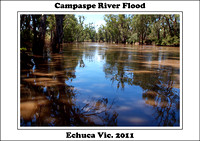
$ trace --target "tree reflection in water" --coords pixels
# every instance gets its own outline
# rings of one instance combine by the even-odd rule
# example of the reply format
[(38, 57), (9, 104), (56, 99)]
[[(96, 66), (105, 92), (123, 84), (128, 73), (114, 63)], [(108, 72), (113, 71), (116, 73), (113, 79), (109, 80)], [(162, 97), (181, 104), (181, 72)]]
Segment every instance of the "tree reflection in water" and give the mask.
[(152, 105), (155, 111), (156, 112), (152, 115), (155, 116), (155, 121), (153, 121), (157, 123), (157, 125), (169, 126), (178, 125), (177, 123), (179, 123), (179, 103), (179, 95), (173, 90), (172, 85), (173, 81), (169, 81), (169, 82), (168, 86), (162, 86), (155, 90), (154, 88), (151, 89), (155, 91), (148, 90), (144, 93), (143, 94), (143, 99), (145, 100), (146, 104)]
[(107, 79), (110, 79), (113, 85), (114, 85), (118, 88), (125, 89), (125, 87), (132, 86), (132, 85), (139, 86), (144, 90), (142, 97), (147, 105), (152, 106), (153, 110), (155, 111), (152, 115), (155, 119), (151, 125), (164, 126), (179, 126), (179, 122), (180, 115), (179, 108), (180, 104), (179, 87), (179, 64), (173, 64), (173, 62), (176, 62), (176, 59), (172, 60), (171, 64), (166, 62), (170, 59), (177, 57), (179, 53), (163, 53), (159, 51), (152, 52), (148, 52), (145, 48), (138, 51), (125, 49), (118, 49), (120, 48), (112, 49), (113, 48), (106, 50), (106, 64), (104, 64), (104, 71)]
[[(82, 56), (81, 52), (76, 52), (76, 54), (70, 54), (70, 50), (66, 53), (66, 56), (61, 54), (51, 54), (47, 52), (44, 56), (37, 56), (29, 57), (35, 65), (21, 66), (21, 86), (20, 101), (21, 99), (20, 108), (20, 125), (23, 126), (96, 126), (101, 125), (105, 126), (108, 125), (110, 126), (117, 125), (117, 118), (118, 114), (110, 109), (114, 103), (113, 101), (110, 105), (107, 98), (95, 98), (89, 99), (85, 105), (81, 106), (77, 102), (76, 96), (79, 92), (72, 86), (65, 83), (69, 80), (73, 81), (74, 78), (76, 78), (75, 69), (78, 64), (81, 60)], [(21, 64), (26, 64), (27, 58), (23, 58), (21, 55)], [(66, 57), (74, 57), (70, 62), (65, 60)], [(83, 67), (83, 61), (79, 64)]]
[(63, 54), (51, 54), (47, 47), (46, 53), (42, 56), (35, 56), (29, 57), (21, 53), (21, 101), (20, 106), (21, 126), (146, 126), (179, 126), (180, 111), (179, 78), (179, 51), (176, 49), (162, 47), (161, 49), (158, 47), (131, 47), (124, 45), (123, 47), (110, 44), (101, 44), (101, 46), (92, 43), (84, 44), (68, 44), (63, 51)]

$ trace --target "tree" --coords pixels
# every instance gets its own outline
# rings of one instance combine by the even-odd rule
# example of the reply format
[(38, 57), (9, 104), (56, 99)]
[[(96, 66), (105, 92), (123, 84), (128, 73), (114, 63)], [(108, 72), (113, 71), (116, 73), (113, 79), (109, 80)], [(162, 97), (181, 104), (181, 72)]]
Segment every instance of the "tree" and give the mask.
[(75, 16), (76, 15), (73, 15), (69, 14), (65, 16), (64, 21), (64, 26), (63, 30), (64, 34), (64, 42), (72, 42), (76, 41), (76, 37), (77, 31), (78, 22)]
[(55, 17), (55, 15), (48, 15), (47, 19), (48, 25), (48, 30), (49, 28), (48, 32), (50, 32), (50, 40), (52, 43), (53, 39), (53, 38), (56, 28), (55, 29), (56, 25), (55, 20), (56, 22)]
[(76, 27), (76, 33), (75, 37), (76, 35), (76, 40), (77, 42), (81, 42), (84, 41), (84, 26), (83, 26), (85, 18), (83, 17), (85, 16), (79, 16), (78, 21), (78, 25)]
[(43, 54), (43, 50), (45, 41), (46, 27), (46, 15), (34, 15), (32, 16), (33, 24), (33, 35), (34, 33), (33, 42), (33, 53), (36, 54), (42, 55)]
[(104, 32), (104, 26), (102, 24), (98, 29), (98, 34), (97, 32), (98, 39), (97, 39), (99, 42), (102, 41), (104, 42), (104, 34), (105, 30)]
[(60, 52), (62, 42), (63, 38), (63, 23), (64, 15), (55, 15), (56, 21), (56, 31), (55, 31), (53, 40), (52, 45), (53, 52), (56, 53)]
[(103, 31), (104, 35), (105, 39), (106, 42), (125, 43), (133, 43), (137, 42), (140, 44), (152, 44), (153, 42), (157, 45), (168, 45), (179, 46), (180, 30), (180, 16), (175, 14), (170, 14), (172, 15), (106, 15), (105, 14), (104, 19), (106, 22), (106, 26), (105, 24), (104, 30), (100, 27), (99, 33)]
[(146, 39), (148, 33), (149, 21), (149, 16), (147, 15), (134, 15), (133, 20), (132, 18), (133, 22), (133, 26), (134, 30), (137, 34), (139, 40), (139, 44), (144, 44), (144, 40)]
[(130, 26), (129, 28), (130, 23), (130, 19), (129, 15), (123, 15), (125, 14), (121, 15), (122, 14), (118, 15), (118, 20), (119, 26), (118, 27), (120, 31), (120, 36), (121, 34), (120, 40), (122, 43), (126, 43), (130, 35), (129, 36), (130, 32)]
[(120, 37), (120, 32), (118, 26), (118, 17), (117, 15), (113, 15), (109, 14), (111, 15), (105, 15), (104, 20), (106, 21), (107, 31), (110, 33), (111, 37), (111, 41), (117, 43), (119, 43)]

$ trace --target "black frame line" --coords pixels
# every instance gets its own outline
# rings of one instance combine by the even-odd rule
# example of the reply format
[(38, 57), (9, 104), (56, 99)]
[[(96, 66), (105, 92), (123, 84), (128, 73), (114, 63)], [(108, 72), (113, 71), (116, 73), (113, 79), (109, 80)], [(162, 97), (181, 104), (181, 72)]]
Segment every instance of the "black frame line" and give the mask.
[[(38, 140), (41, 141), (81, 141), (81, 139), (79, 140), (71, 140), (65, 139), (67, 140)], [(110, 140), (106, 139), (108, 140), (90, 140), (93, 141), (132, 141), (130, 140), (122, 140), (124, 139), (120, 140), (119, 139), (117, 140)], [(170, 140), (131, 140), (134, 141), (172, 141)], [(39, 141), (37, 140), (0, 140), (3, 141)], [(198, 140), (173, 140), (176, 141), (200, 141)], [(90, 141), (88, 140), (83, 139), (83, 141), (85, 140), (86, 141)]]
[[(80, 140), (71, 140), (65, 139), (67, 140), (38, 140), (41, 141), (82, 141)], [(119, 140), (91, 140), (92, 141), (132, 141), (130, 140), (121, 140), (117, 139)], [(134, 141), (173, 141), (171, 140), (131, 140)], [(28, 141), (26, 140), (0, 140), (3, 141)], [(186, 141), (200, 141), (198, 140), (183, 140)], [(39, 141), (37, 140), (27, 140), (30, 141)], [(173, 140), (176, 141), (184, 141), (182, 140)], [(89, 140), (85, 140), (85, 141), (89, 141)]]
[[(199, 85), (200, 83), (200, 56), (199, 58)], [(199, 19), (199, 39), (200, 37), (200, 17)], [(199, 132), (200, 130), (200, 112), (199, 114)], [(200, 12), (200, 1), (199, 3), (199, 14)], [(199, 47), (200, 49), (200, 39), (199, 41)], [(199, 103), (200, 101), (200, 95), (199, 97)], [(199, 141), (200, 139), (200, 133), (199, 135)], [(200, 86), (199, 88), (199, 93), (200, 91)], [(199, 109), (200, 107), (200, 102), (199, 104)], [(200, 50), (199, 49), (199, 54), (200, 54)]]
[[(19, 49), (18, 45), (19, 41), (18, 43), (18, 31), (19, 33), (18, 24), (18, 11), (17, 14), (17, 128), (18, 126), (18, 85), (19, 87), (18, 81), (19, 77), (18, 79), (18, 47)], [(20, 68), (20, 70), (21, 70), (21, 69)], [(21, 74), (21, 71), (20, 72)]]
[[(183, 11), (17, 11), (17, 130), (183, 130)], [(18, 18), (20, 13), (26, 13), (24, 12), (30, 13), (32, 12), (33, 14), (37, 12), (46, 13), (44, 12), (59, 13), (65, 13), (70, 12), (68, 13), (86, 12), (86, 13), (93, 12), (100, 12), (98, 13), (105, 12), (117, 12), (128, 13), (126, 12), (132, 13), (130, 12), (136, 13), (134, 12), (142, 13), (147, 12), (145, 13), (152, 12), (165, 12), (163, 13), (171, 12), (173, 13), (178, 12), (182, 14), (182, 128), (178, 129), (163, 129), (162, 128), (162, 127), (155, 127), (157, 128), (161, 128), (162, 129), (159, 129), (134, 129), (135, 128), (139, 128), (137, 127), (144, 128), (141, 126), (130, 126), (132, 129), (122, 129), (125, 128), (129, 128), (129, 126), (119, 126), (113, 127), (118, 129), (115, 129), (109, 128), (114, 126), (106, 126), (106, 127), (110, 129), (89, 129), (93, 127), (87, 126), (79, 126), (72, 128), (70, 125), (69, 127), (59, 126), (53, 127), (54, 129), (19, 129), (18, 122), (18, 114), (19, 116), (18, 105), (18, 85), (18, 50), (19, 50), (18, 41), (19, 40), (18, 33), (19, 28), (18, 27)], [(32, 126), (32, 127), (29, 128), (51, 128), (50, 126)], [(98, 128), (105, 128), (105, 126), (96, 126)], [(88, 129), (81, 129), (79, 128), (90, 128)], [(154, 126), (152, 126), (148, 128), (154, 128)], [(21, 127), (24, 128), (28, 128), (30, 127)], [(56, 129), (57, 128), (64, 128), (62, 129)], [(74, 129), (74, 128), (78, 128), (77, 127), (80, 129)], [(170, 128), (169, 126), (166, 128)]]
[[(136, 0), (138, 1), (142, 1), (140, 2), (145, 1), (200, 1), (198, 0)], [(0, 0), (3, 1), (28, 1), (26, 2), (33, 1), (41, 1), (39, 2), (44, 1), (48, 1), (53, 2), (53, 1), (57, 2), (54, 0)], [(101, 2), (103, 2), (106, 1), (104, 2), (109, 1), (124, 1), (122, 0), (103, 0), (105, 1), (101, 1)], [(85, 0), (70, 0), (73, 1), (87, 1)], [(99, 0), (86, 0), (89, 1), (99, 1), (100, 3), (100, 1)], [(65, 0), (57, 0), (60, 1), (67, 1)], [(133, 3), (133, 0), (125, 0), (128, 1), (132, 1)]]
[[(1, 78), (0, 80), (0, 141), (1, 139), (1, 106), (2, 108), (1, 103), (1, 93), (2, 95), (1, 90)], [(1, 21), (0, 23), (0, 79), (1, 77)], [(0, 14), (1, 12), (1, 0), (0, 2)], [(0, 22), (1, 20), (1, 13), (0, 15)]]
[[(137, 13), (142, 13), (153, 12), (151, 13), (156, 12), (154, 13), (159, 12), (161, 12), (159, 13), (164, 12), (162, 13), (173, 12), (171, 13), (179, 12), (183, 14), (183, 11), (21, 11), (17, 11), (17, 13), (21, 12), (22, 13), (27, 12), (34, 13), (32, 12), (43, 13), (47, 12), (54, 13), (52, 12), (57, 13), (55, 12), (60, 13), (69, 13), (67, 12), (72, 13), (82, 12), (87, 13), (92, 12), (90, 13), (97, 12), (98, 13), (103, 12), (107, 12), (111, 13), (114, 12), (127, 13), (127, 12), (130, 13), (132, 12)], [(37, 15), (36, 13), (35, 15)]]

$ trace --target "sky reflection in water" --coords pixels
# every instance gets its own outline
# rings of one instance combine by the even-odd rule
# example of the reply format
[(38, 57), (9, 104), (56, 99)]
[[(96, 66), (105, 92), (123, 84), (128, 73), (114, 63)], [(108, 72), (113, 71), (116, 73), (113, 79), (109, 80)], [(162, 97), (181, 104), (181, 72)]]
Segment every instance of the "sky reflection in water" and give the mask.
[(98, 43), (82, 43), (80, 44), (66, 44), (63, 48), (63, 54), (51, 54), (47, 52), (43, 57), (39, 57), (33, 56), (34, 64), (28, 68), (21, 65), (21, 105), (20, 103), (21, 126), (179, 126), (180, 110), (179, 106), (180, 102), (179, 77), (180, 66), (179, 53), (179, 48), (169, 47), (139, 46), (122, 45)]

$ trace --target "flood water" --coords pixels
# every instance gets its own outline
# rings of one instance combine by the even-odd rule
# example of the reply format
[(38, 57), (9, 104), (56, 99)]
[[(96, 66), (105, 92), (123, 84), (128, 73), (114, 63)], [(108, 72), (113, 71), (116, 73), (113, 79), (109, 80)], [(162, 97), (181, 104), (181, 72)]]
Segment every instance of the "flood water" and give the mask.
[(21, 55), (20, 94), (20, 125), (23, 126), (134, 126), (180, 126), (180, 47), (174, 47), (140, 46), (117, 44), (95, 43), (76, 43), (72, 44), (64, 44), (62, 53), (54, 54), (50, 53), (50, 49), (46, 48), (43, 56), (32, 56), (27, 59), (23, 60)]

